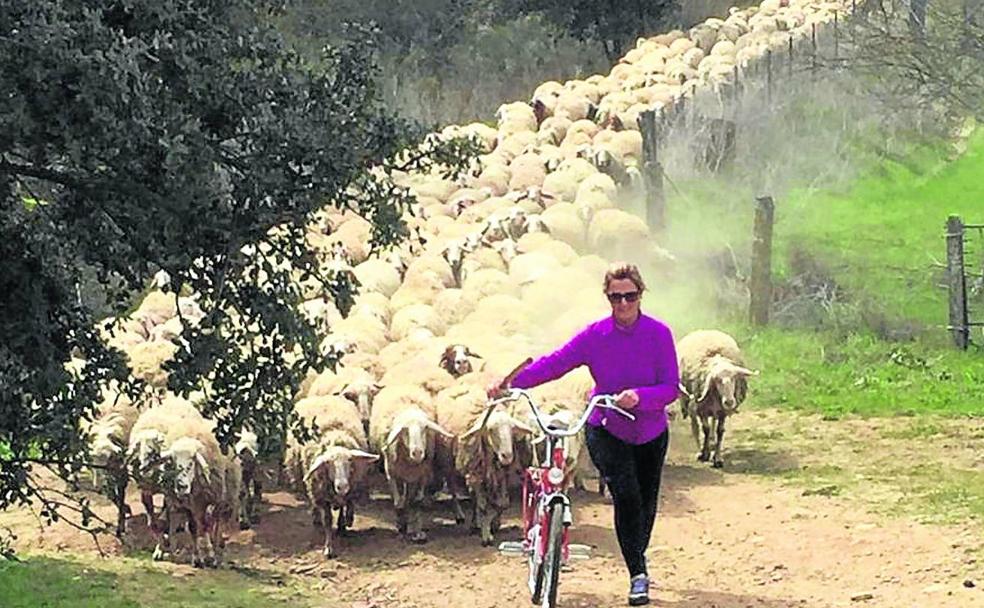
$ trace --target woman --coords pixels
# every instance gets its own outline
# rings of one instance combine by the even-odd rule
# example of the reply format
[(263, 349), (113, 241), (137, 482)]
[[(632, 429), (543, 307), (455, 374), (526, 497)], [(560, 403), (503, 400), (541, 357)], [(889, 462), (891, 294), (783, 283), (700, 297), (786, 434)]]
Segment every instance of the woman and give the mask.
[[(586, 442), (592, 460), (609, 487), (613, 499), (616, 536), (630, 576), (629, 605), (648, 604), (649, 580), (644, 553), (648, 545), (656, 513), (659, 487), (668, 444), (668, 427), (665, 409), (678, 395), (679, 375), (674, 342), (670, 329), (662, 322), (641, 313), (640, 302), (645, 286), (637, 266), (625, 263), (611, 265), (604, 278), (604, 291), (612, 307), (611, 316), (590, 324), (560, 349), (535, 361), (515, 377), (510, 385), (517, 388), (530, 388), (558, 378), (577, 367), (587, 365), (596, 384), (593, 394), (615, 394), (617, 405), (634, 413), (635, 421), (605, 408), (597, 408), (588, 419)], [(489, 387), (489, 396), (498, 396), (510, 387), (500, 380)]]

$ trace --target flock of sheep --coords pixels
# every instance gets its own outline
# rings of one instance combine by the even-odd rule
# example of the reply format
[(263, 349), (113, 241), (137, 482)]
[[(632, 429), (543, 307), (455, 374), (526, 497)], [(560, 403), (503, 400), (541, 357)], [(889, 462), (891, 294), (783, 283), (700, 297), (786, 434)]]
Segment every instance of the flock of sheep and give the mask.
[[(665, 109), (703, 87), (714, 87), (767, 48), (777, 48), (847, 8), (836, 2), (765, 0), (757, 7), (732, 10), (726, 19), (711, 19), (691, 29), (643, 39), (607, 75), (538, 86), (530, 101), (501, 105), (495, 127), (479, 123), (445, 128), (440, 136), (471, 135), (485, 146), (474, 173), (454, 182), (437, 174), (403, 174), (395, 179), (415, 194), (420, 208), (403, 219), (422, 237), (419, 249), (405, 246), (381, 256), (370, 255), (370, 223), (354, 214), (325, 207), (309, 226), (308, 242), (322, 263), (353, 274), (361, 287), (354, 306), (345, 318), (321, 293), (312, 292), (302, 309), (323, 334), (322, 350), (342, 356), (338, 370), (309, 375), (296, 398), (295, 411), (314, 435), (304, 443), (291, 436), (282, 462), (293, 488), (307, 497), (316, 522), (324, 531), (324, 555), (337, 555), (335, 533), (353, 525), (354, 508), (381, 467), (393, 502), (396, 527), (412, 543), (426, 540), (420, 506), (443, 487), (452, 495), (455, 520), (478, 532), (483, 545), (490, 545), (521, 469), (536, 458), (537, 433), (524, 410), (499, 409), (485, 419), (485, 385), (527, 355), (548, 349), (607, 312), (600, 283), (610, 259), (627, 259), (652, 273), (674, 262), (641, 219), (619, 208), (637, 192), (643, 145), (636, 118), (643, 109)], [(162, 364), (174, 355), (183, 326), (204, 316), (194, 299), (154, 290), (105, 340), (127, 354), (132, 373), (157, 389), (152, 403), (133, 404), (109, 387), (93, 421), (84, 423), (93, 459), (120, 511), (120, 533), (125, 525), (125, 484), (131, 476), (140, 488), (149, 523), (158, 540), (155, 559), (167, 555), (178, 512), (186, 515), (195, 565), (216, 565), (225, 525), (250, 526), (260, 494), (256, 436), (245, 430), (229, 455), (218, 449), (211, 420), (204, 419), (191, 401), (168, 393)], [(680, 340), (682, 414), (691, 416), (695, 440), (705, 434), (699, 458), (720, 466), (724, 421), (744, 399), (750, 374), (732, 337), (717, 331), (701, 331)], [(533, 391), (546, 412), (558, 418), (577, 416), (593, 383), (584, 369)], [(573, 483), (592, 470), (579, 441), (569, 454)], [(163, 521), (155, 513), (154, 494), (164, 494)], [(458, 499), (471, 497), (468, 514)]]

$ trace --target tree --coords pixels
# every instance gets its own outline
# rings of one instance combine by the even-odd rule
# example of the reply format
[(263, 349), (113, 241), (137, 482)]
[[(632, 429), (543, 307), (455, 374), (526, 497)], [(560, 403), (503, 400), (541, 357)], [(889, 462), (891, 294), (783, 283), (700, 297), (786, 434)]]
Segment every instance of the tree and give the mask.
[(346, 24), (353, 23), (376, 28), (382, 52), (427, 63), (428, 68), (435, 69), (446, 63), (448, 51), (466, 35), (471, 27), (479, 22), (483, 8), (490, 0), (301, 0), (293, 4), (280, 21), (282, 26), (301, 47), (310, 47), (313, 41), (327, 41), (334, 44), (346, 40)]
[(507, 0), (507, 4), (512, 4), (514, 11), (541, 15), (578, 39), (595, 41), (601, 44), (610, 63), (616, 63), (636, 38), (658, 31), (675, 22), (679, 6), (677, 0), (634, 0), (628, 1), (606, 0)]
[(895, 103), (916, 104), (927, 109), (941, 109), (944, 117), (959, 120), (972, 115), (979, 121), (984, 119), (984, 21), (981, 17), (981, 4), (976, 0), (965, 0), (958, 3), (930, 2), (923, 0), (913, 0), (908, 10), (899, 15), (868, 15), (852, 22), (855, 44), (846, 61), (848, 66), (870, 78), (887, 100)]
[[(43, 513), (51, 517), (73, 497), (43, 488), (34, 468), (44, 464), (71, 481), (86, 462), (86, 449), (77, 432), (80, 419), (89, 416), (105, 382), (128, 377), (121, 353), (107, 349), (96, 332), (93, 307), (80, 297), (80, 277), (93, 276), (114, 313), (120, 315), (158, 269), (170, 273), (172, 294), (194, 291), (207, 315), (198, 327), (186, 324), (170, 373), (169, 387), (178, 392), (206, 389), (203, 412), (217, 419), (216, 435), (225, 446), (245, 422), (275, 446), (289, 424), (292, 397), (306, 371), (332, 362), (321, 353), (314, 329), (297, 314), (304, 281), (347, 308), (353, 287), (346, 273), (324, 271), (305, 246), (305, 230), (313, 211), (326, 204), (355, 210), (373, 223), (373, 245), (380, 248), (408, 236), (400, 217), (413, 199), (389, 180), (394, 171), (441, 167), (452, 173), (461, 168), (475, 146), (463, 141), (421, 143), (422, 132), (388, 113), (378, 102), (372, 62), (373, 42), (364, 29), (351, 30), (344, 45), (326, 48), (315, 66), (288, 48), (271, 24), (279, 13), (278, 2), (263, 0), (36, 0), (0, 0), (0, 260), (0, 508), (41, 498)], [(72, 354), (83, 356), (87, 365), (71, 374), (64, 366)], [(70, 506), (86, 525), (91, 513), (83, 500)]]

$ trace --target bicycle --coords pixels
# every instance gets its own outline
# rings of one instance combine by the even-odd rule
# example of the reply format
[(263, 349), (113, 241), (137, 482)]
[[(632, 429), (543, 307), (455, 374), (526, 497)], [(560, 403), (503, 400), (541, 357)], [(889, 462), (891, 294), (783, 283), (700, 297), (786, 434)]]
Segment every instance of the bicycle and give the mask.
[(523, 541), (499, 543), (499, 551), (506, 554), (521, 554), (527, 557), (529, 572), (528, 582), (532, 603), (539, 604), (544, 608), (555, 608), (561, 567), (573, 556), (588, 557), (586, 548), (569, 544), (568, 530), (573, 522), (571, 501), (565, 492), (572, 471), (566, 471), (567, 439), (578, 434), (595, 408), (600, 407), (614, 410), (632, 420), (634, 415), (616, 406), (614, 395), (597, 395), (592, 398), (581, 417), (572, 426), (557, 416), (543, 416), (529, 392), (519, 389), (509, 389), (507, 396), (489, 401), (489, 412), (500, 404), (525, 398), (547, 442), (545, 462), (535, 463), (524, 471), (522, 495)]

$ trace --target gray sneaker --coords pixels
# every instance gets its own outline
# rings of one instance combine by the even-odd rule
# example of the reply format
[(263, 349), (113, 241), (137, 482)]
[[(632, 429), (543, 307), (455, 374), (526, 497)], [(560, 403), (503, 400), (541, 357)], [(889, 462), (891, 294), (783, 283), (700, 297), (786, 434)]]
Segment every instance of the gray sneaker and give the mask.
[(630, 589), (628, 599), (629, 605), (634, 606), (644, 605), (649, 603), (649, 577), (645, 574), (640, 574), (630, 578)]

